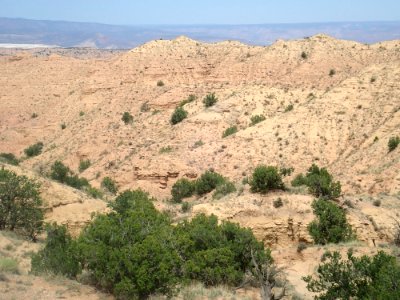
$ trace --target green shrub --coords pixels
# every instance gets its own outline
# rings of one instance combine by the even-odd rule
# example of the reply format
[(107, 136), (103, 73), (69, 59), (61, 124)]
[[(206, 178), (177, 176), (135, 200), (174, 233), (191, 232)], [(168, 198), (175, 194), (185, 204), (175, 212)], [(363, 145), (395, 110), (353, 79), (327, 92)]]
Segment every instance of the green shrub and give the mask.
[(157, 81), (157, 86), (160, 87), (161, 87), (165, 85), (163, 81), (162, 80), (158, 80), (160, 81)]
[(290, 104), (285, 108), (285, 112), (289, 112), (293, 110), (294, 106), (293, 104)]
[(179, 103), (179, 107), (183, 107), (183, 106), (196, 100), (198, 98), (194, 95), (192, 94), (190, 95), (189, 95), (187, 99), (185, 99)]
[(132, 124), (133, 122), (133, 116), (128, 112), (124, 112), (122, 117), (122, 121), (126, 124), (124, 125)]
[(173, 148), (172, 147), (168, 145), (168, 146), (160, 148), (159, 152), (160, 154), (169, 153), (173, 151)]
[(293, 187), (297, 187), (300, 186), (305, 185), (307, 184), (307, 180), (306, 179), (302, 173), (301, 173), (297, 175), (296, 176), (291, 182), (291, 184)]
[(398, 136), (394, 136), (396, 137), (390, 137), (390, 138), (388, 142), (388, 146), (389, 152), (390, 152), (396, 149), (397, 147), (400, 143), (400, 137)]
[(225, 196), (226, 195), (236, 192), (237, 189), (233, 183), (229, 181), (227, 181), (217, 186), (213, 194), (213, 199), (217, 199), (218, 200)]
[(84, 159), (86, 160), (81, 160), (79, 164), (79, 172), (82, 172), (89, 168), (91, 166), (91, 162), (90, 159)]
[(260, 114), (262, 115), (256, 115), (252, 116), (250, 120), (251, 120), (250, 126), (253, 126), (265, 120), (266, 119), (264, 115)]
[(307, 289), (312, 292), (317, 293), (316, 299), (400, 299), (400, 266), (395, 257), (389, 255), (381, 251), (372, 257), (364, 255), (360, 257), (353, 256), (353, 252), (349, 249), (346, 259), (342, 259), (341, 254), (337, 251), (325, 253), (322, 258), (322, 263), (317, 269), (317, 273), (316, 277), (311, 276), (303, 277), (303, 279), (307, 284)]
[(215, 95), (215, 93), (211, 93), (207, 95), (203, 100), (203, 102), (206, 108), (210, 107), (214, 105), (215, 105), (218, 100), (218, 99)]
[(170, 123), (173, 125), (177, 124), (184, 120), (188, 116), (188, 112), (181, 107), (177, 107), (171, 117)]
[(280, 172), (279, 172), (277, 167), (271, 166), (259, 165), (254, 171), (249, 183), (251, 187), (251, 191), (254, 193), (258, 192), (264, 194), (271, 190), (281, 189), (283, 190), (285, 189)]
[(84, 111), (80, 111), (79, 113), (79, 117), (80, 115), (81, 117), (85, 115), (85, 112)]
[(200, 178), (196, 180), (195, 187), (196, 185), (196, 193), (200, 196), (210, 192), (216, 188), (218, 186), (224, 183), (225, 183), (225, 178), (221, 175), (215, 172), (211, 171), (206, 171), (206, 172), (202, 174)]
[(327, 199), (333, 199), (339, 197), (341, 193), (341, 185), (339, 181), (335, 182), (334, 183), (332, 175), (328, 172), (326, 168), (320, 168), (314, 164), (308, 169), (306, 176), (306, 185), (308, 186), (310, 193), (317, 197), (321, 197)]
[(191, 209), (191, 205), (187, 202), (182, 202), (181, 209), (181, 210), (183, 213), (187, 212)]
[(0, 153), (0, 162), (4, 162), (11, 165), (15, 165), (15, 166), (19, 165), (19, 161), (17, 157), (12, 153)]
[(171, 192), (172, 196), (172, 200), (176, 203), (181, 203), (182, 199), (190, 197), (194, 194), (195, 190), (195, 183), (184, 178), (180, 178), (172, 187)]
[(279, 196), (277, 199), (273, 201), (273, 205), (275, 208), (279, 208), (283, 206), (284, 203), (283, 202), (281, 198)]
[(104, 177), (101, 183), (101, 186), (106, 190), (112, 194), (116, 195), (118, 191), (118, 187), (115, 181), (109, 177)]
[(98, 199), (104, 198), (103, 197), (103, 193), (98, 189), (89, 185), (89, 186), (86, 187), (86, 192), (89, 193), (87, 194), (93, 198)]
[(90, 186), (90, 185), (87, 179), (82, 177), (78, 177), (77, 175), (71, 175), (66, 178), (65, 184), (70, 186), (76, 189), (82, 190), (85, 188), (89, 188)]
[(38, 143), (32, 145), (25, 149), (24, 152), (25, 153), (27, 157), (32, 157), (40, 155), (42, 151), (43, 147), (44, 146), (42, 142), (38, 142)]
[(0, 274), (4, 273), (17, 274), (17, 275), (20, 274), (19, 266), (17, 261), (16, 260), (12, 258), (0, 257)]
[(348, 223), (346, 219), (346, 215), (344, 211), (335, 204), (327, 200), (320, 199), (318, 200), (314, 200), (312, 204), (313, 212), (317, 219), (309, 224), (308, 229), (310, 234), (313, 238), (315, 243), (324, 245), (330, 243), (335, 243), (344, 242), (350, 240), (354, 237), (352, 231), (351, 227)]
[(223, 133), (222, 137), (224, 138), (230, 135), (234, 134), (238, 131), (237, 126), (232, 126), (228, 128), (223, 132)]
[(16, 231), (26, 236), (35, 241), (37, 236), (42, 230), (44, 215), (42, 207), (42, 201), (39, 194), (39, 189), (40, 185), (24, 176), (19, 176), (15, 173), (1, 168), (0, 173), (0, 230), (5, 230)]
[(58, 226), (57, 224), (47, 225), (47, 237), (45, 247), (37, 253), (32, 256), (31, 265), (31, 272), (37, 275), (43, 273), (61, 274), (74, 279), (81, 271), (81, 265), (79, 261), (79, 255), (76, 242), (72, 239), (65, 226)]
[(303, 51), (301, 54), (301, 58), (303, 59), (307, 59), (308, 57), (307, 53)]
[(53, 165), (51, 167), (50, 178), (59, 182), (70, 186), (74, 188), (82, 190), (82, 189), (91, 187), (87, 179), (78, 177), (77, 175), (74, 175), (72, 171), (60, 161), (55, 161)]

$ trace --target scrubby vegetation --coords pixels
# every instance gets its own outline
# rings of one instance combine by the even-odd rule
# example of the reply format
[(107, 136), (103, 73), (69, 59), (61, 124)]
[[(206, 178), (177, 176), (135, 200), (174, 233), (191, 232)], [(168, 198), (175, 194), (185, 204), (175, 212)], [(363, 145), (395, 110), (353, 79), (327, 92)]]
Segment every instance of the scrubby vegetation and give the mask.
[(176, 108), (171, 117), (170, 123), (171, 122), (172, 126), (173, 125), (177, 124), (181, 122), (186, 118), (187, 118), (188, 114), (188, 112), (182, 107), (180, 106)]
[(191, 197), (194, 193), (196, 188), (195, 186), (195, 182), (189, 180), (184, 178), (181, 178), (173, 185), (171, 191), (172, 199), (175, 203), (179, 203), (185, 198)]
[(189, 97), (185, 99), (180, 102), (179, 105), (180, 107), (184, 107), (183, 106), (196, 100), (198, 98), (193, 94), (192, 94), (188, 96)]
[(0, 162), (3, 162), (11, 165), (15, 165), (15, 166), (19, 165), (19, 159), (12, 153), (0, 153)]
[(253, 126), (265, 120), (266, 119), (264, 115), (260, 114), (262, 115), (255, 115), (250, 118), (251, 124), (250, 122), (250, 126)]
[(230, 135), (234, 134), (238, 131), (237, 126), (232, 126), (228, 128), (223, 132), (222, 137), (224, 138)]
[(85, 160), (81, 160), (79, 164), (79, 172), (82, 172), (89, 168), (91, 166), (91, 162), (90, 159), (83, 159)]
[(317, 270), (317, 277), (308, 276), (302, 279), (307, 282), (307, 289), (312, 292), (317, 293), (316, 299), (400, 299), (400, 266), (395, 257), (389, 255), (381, 251), (372, 257), (364, 255), (360, 257), (355, 257), (350, 249), (347, 254), (347, 259), (342, 259), (341, 254), (337, 251), (325, 253), (322, 258), (322, 263)]
[(203, 100), (204, 105), (206, 108), (215, 105), (218, 100), (218, 99), (215, 94), (216, 93), (211, 93), (207, 95)]
[(124, 112), (122, 116), (122, 121), (126, 124), (124, 125), (132, 124), (133, 122), (133, 116), (128, 112)]
[(306, 185), (309, 189), (309, 192), (315, 196), (315, 197), (327, 199), (334, 199), (340, 196), (341, 192), (341, 185), (339, 181), (333, 181), (333, 176), (328, 172), (326, 168), (320, 168), (314, 164), (308, 169), (308, 171), (305, 177), (303, 174), (298, 174), (294, 179), (291, 184), (294, 186)]
[(165, 85), (163, 81), (162, 80), (158, 80), (160, 81), (157, 81), (157, 86), (160, 87), (161, 87)]
[(400, 143), (400, 137), (398, 136), (394, 136), (396, 137), (390, 137), (389, 141), (388, 142), (388, 146), (389, 152), (390, 152), (396, 149)]
[(345, 211), (337, 206), (336, 204), (328, 200), (319, 199), (314, 201), (312, 204), (313, 211), (317, 218), (307, 226), (310, 234), (313, 238), (315, 243), (324, 245), (330, 243), (335, 243), (344, 242), (353, 239), (354, 237), (351, 226), (347, 222)]
[(260, 193), (264, 194), (271, 190), (279, 189), (284, 190), (285, 188), (284, 184), (282, 180), (282, 176), (277, 167), (271, 166), (260, 165), (255, 169), (251, 178), (250, 179), (249, 183), (251, 187), (251, 191), (254, 193)]
[(42, 230), (44, 216), (42, 208), (42, 201), (39, 195), (39, 184), (29, 179), (25, 176), (19, 176), (15, 173), (2, 168), (0, 172), (0, 230), (6, 229), (11, 231), (15, 231), (30, 238), (35, 241), (37, 236)]
[(27, 157), (32, 157), (40, 155), (42, 151), (44, 144), (42, 142), (38, 142), (38, 143), (32, 145), (25, 149), (24, 152)]
[[(237, 286), (242, 283), (246, 274), (254, 274), (256, 270), (273, 267), (273, 261), (269, 251), (264, 249), (263, 243), (257, 241), (251, 231), (233, 223), (223, 221), (220, 225), (216, 216), (198, 215), (190, 221), (185, 221), (173, 227), (167, 215), (156, 210), (148, 194), (140, 190), (122, 192), (110, 206), (111, 211), (104, 215), (97, 215), (76, 240), (69, 236), (64, 227), (54, 226), (49, 227), (49, 235), (45, 247), (32, 260), (32, 272), (37, 273), (47, 272), (61, 274), (74, 278), (84, 270), (90, 275), (93, 284), (113, 293), (118, 299), (143, 299), (154, 293), (159, 293), (169, 296), (175, 295), (177, 285), (185, 285), (194, 280), (202, 283), (207, 286), (224, 285)], [(268, 281), (272, 283), (275, 279), (271, 276)]]
[(108, 177), (104, 177), (101, 183), (101, 187), (103, 188), (110, 193), (116, 195), (118, 191), (118, 187), (117, 184), (112, 178)]

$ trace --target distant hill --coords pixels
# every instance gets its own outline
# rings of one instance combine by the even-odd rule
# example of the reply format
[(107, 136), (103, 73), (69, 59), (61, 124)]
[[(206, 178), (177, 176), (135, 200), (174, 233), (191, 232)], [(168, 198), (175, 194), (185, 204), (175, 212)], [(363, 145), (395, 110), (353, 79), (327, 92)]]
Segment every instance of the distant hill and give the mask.
[(394, 22), (356, 22), (332, 23), (284, 24), (236, 25), (210, 25), (138, 26), (122, 26), (91, 23), (86, 23), (59, 21), (50, 21), (4, 18), (0, 18), (0, 44), (34, 44), (57, 45), (63, 47), (87, 47), (121, 49), (130, 49), (149, 41), (157, 39), (172, 39), (183, 34), (198, 41), (213, 42), (227, 40), (237, 40), (248, 44), (259, 45), (268, 45), (279, 39), (292, 39), (301, 38), (319, 33), (324, 33), (340, 39), (353, 40), (364, 43), (373, 43), (386, 40), (400, 39), (400, 21)]

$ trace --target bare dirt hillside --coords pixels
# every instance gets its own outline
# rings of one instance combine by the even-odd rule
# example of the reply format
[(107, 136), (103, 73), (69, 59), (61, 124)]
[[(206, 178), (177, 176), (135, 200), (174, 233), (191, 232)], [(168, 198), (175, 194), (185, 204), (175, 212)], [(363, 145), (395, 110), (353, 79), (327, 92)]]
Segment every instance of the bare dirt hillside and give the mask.
[[(55, 160), (60, 160), (77, 172), (80, 159), (90, 159), (92, 165), (80, 174), (98, 188), (103, 177), (110, 176), (116, 180), (121, 190), (140, 187), (159, 199), (156, 207), (169, 211), (178, 220), (202, 212), (211, 213), (252, 228), (257, 237), (273, 248), (278, 262), (288, 268), (291, 282), (303, 297), (309, 297), (300, 278), (312, 272), (322, 249), (310, 247), (302, 256), (295, 251), (299, 242), (312, 243), (306, 229), (313, 216), (310, 205), (313, 199), (305, 190), (292, 189), (263, 196), (251, 193), (242, 182), (259, 163), (295, 168), (294, 174), (305, 171), (313, 163), (326, 167), (342, 185), (343, 196), (338, 203), (346, 208), (351, 222), (360, 241), (360, 252), (368, 253), (391, 242), (400, 210), (400, 148), (388, 153), (388, 138), (400, 134), (400, 40), (370, 45), (334, 39), (325, 35), (317, 35), (307, 39), (291, 41), (278, 41), (270, 47), (255, 47), (233, 42), (205, 44), (183, 37), (171, 41), (161, 40), (151, 42), (130, 51), (102, 57), (87, 58), (61, 54), (37, 55), (28, 52), (10, 53), (0, 57), (0, 152), (11, 152), (20, 157), (24, 156), (23, 149), (41, 140), (44, 144), (43, 154), (21, 162), (23, 172), (32, 172), (31, 176), (46, 174)], [(92, 212), (104, 211), (106, 204), (42, 178), (44, 182), (44, 197), (60, 204), (49, 205), (48, 219), (66, 223), (77, 231), (89, 219)], [(194, 179), (210, 167), (236, 183), (239, 192), (215, 201), (209, 196), (190, 199), (192, 211), (182, 214), (179, 207), (169, 203), (171, 185), (180, 178)], [(171, 125), (170, 118), (177, 105), (190, 95), (198, 98), (184, 107), (189, 117), (176, 125)], [(211, 92), (219, 98), (215, 106), (206, 109), (201, 101)], [(263, 114), (266, 120), (251, 127), (250, 117)], [(225, 138), (221, 135), (229, 126), (237, 126), (238, 132)], [(133, 115), (133, 123), (125, 125), (121, 118), (124, 111)], [(283, 200), (284, 206), (276, 209), (272, 202), (279, 197)], [(380, 200), (381, 206), (374, 205), (375, 200)], [(55, 197), (62, 191), (62, 200)]]

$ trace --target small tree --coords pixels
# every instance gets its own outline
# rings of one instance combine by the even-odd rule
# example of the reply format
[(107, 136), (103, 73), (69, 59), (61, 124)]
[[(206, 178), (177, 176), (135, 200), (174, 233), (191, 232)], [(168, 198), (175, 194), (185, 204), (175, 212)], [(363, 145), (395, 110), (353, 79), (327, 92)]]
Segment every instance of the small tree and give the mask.
[(128, 112), (124, 112), (122, 117), (122, 121), (126, 124), (124, 125), (132, 124), (133, 120), (133, 116)]
[(317, 197), (321, 197), (327, 199), (333, 199), (339, 197), (341, 193), (341, 185), (339, 181), (335, 182), (334, 183), (332, 175), (328, 172), (326, 168), (320, 168), (314, 164), (308, 169), (306, 176), (306, 185), (308, 186), (310, 193)]
[(0, 230), (6, 229), (19, 232), (35, 241), (37, 236), (42, 230), (44, 215), (42, 207), (42, 201), (39, 195), (39, 189), (40, 185), (24, 176), (17, 176), (14, 172), (6, 170), (3, 167), (0, 171)]
[(171, 117), (171, 124), (174, 125), (183, 121), (186, 117), (187, 119), (188, 113), (183, 107), (179, 106), (180, 107), (177, 107)]
[(200, 178), (196, 180), (195, 187), (196, 185), (196, 193), (200, 196), (210, 192), (216, 188), (218, 186), (222, 184), (226, 181), (224, 177), (221, 175), (215, 172), (211, 171), (206, 171), (206, 172), (202, 174)]
[(60, 161), (55, 161), (53, 165), (51, 167), (51, 171), (50, 175), (51, 179), (55, 180), (61, 183), (66, 183), (68, 177), (71, 172), (71, 170)]
[(312, 222), (308, 225), (308, 230), (310, 234), (313, 238), (315, 243), (324, 245), (330, 243), (335, 243), (344, 242), (350, 240), (354, 237), (351, 226), (347, 221), (345, 212), (335, 204), (327, 200), (318, 199), (320, 200), (315, 200), (312, 204), (313, 211), (317, 218), (317, 219)]
[(271, 190), (278, 189), (285, 189), (282, 179), (282, 177), (277, 167), (271, 166), (259, 165), (254, 171), (249, 183), (251, 187), (251, 191), (255, 193), (258, 192), (264, 194)]
[(206, 108), (215, 105), (218, 100), (218, 99), (215, 95), (215, 93), (210, 93), (212, 94), (208, 94), (203, 100), (203, 102)]
[(38, 142), (38, 143), (32, 145), (25, 149), (24, 152), (25, 153), (27, 157), (32, 157), (40, 155), (42, 151), (43, 147), (44, 146), (42, 142)]

